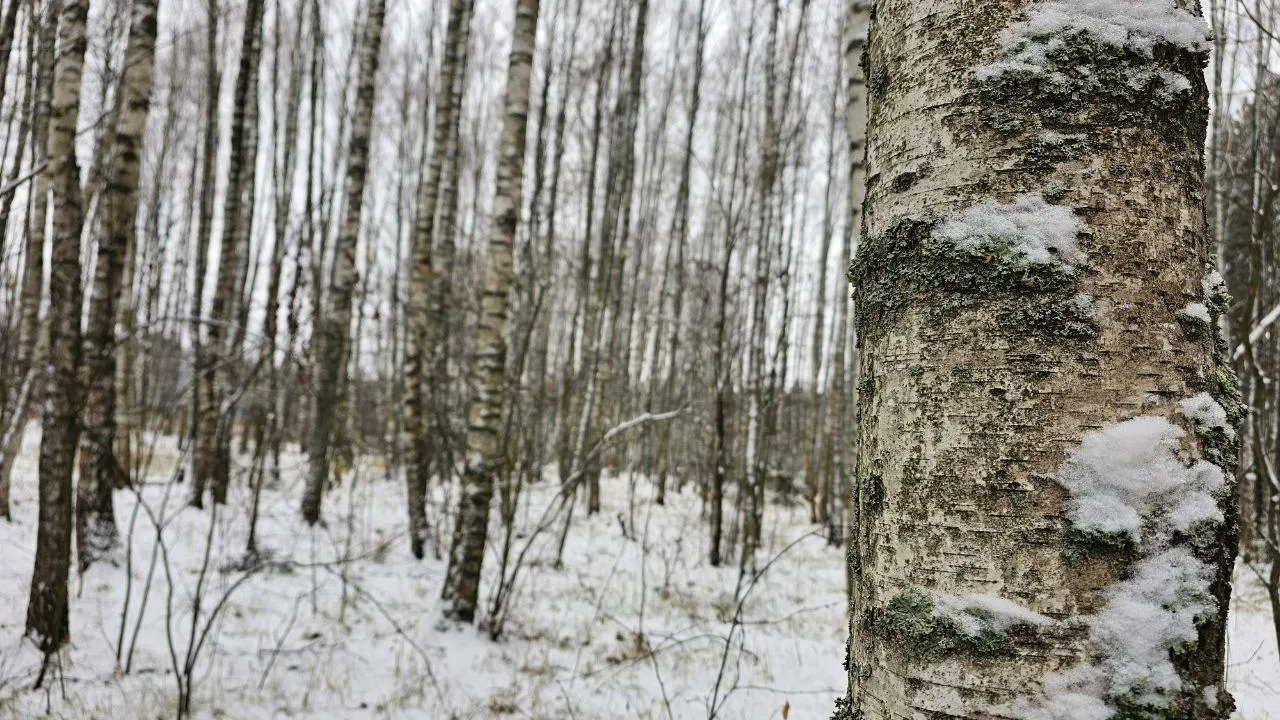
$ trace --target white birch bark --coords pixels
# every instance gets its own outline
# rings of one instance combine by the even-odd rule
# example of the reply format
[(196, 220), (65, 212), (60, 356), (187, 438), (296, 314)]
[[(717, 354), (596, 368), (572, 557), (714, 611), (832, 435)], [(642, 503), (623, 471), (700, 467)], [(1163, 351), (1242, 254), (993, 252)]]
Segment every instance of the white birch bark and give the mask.
[(302, 515), (310, 525), (320, 520), (323, 492), (328, 481), (330, 465), (330, 450), (335, 430), (342, 427), (345, 417), (340, 399), (341, 375), (347, 365), (347, 343), (351, 328), (353, 297), (356, 280), (356, 258), (369, 158), (371, 128), (376, 96), (376, 83), (385, 14), (385, 0), (371, 0), (365, 32), (366, 36), (360, 48), (358, 89), (347, 169), (347, 204), (336, 246), (332, 285), (324, 314), (316, 318), (319, 367), (311, 440), (308, 445), (310, 463), (307, 488), (302, 501)]
[(476, 363), (472, 380), (474, 392), (468, 411), (467, 453), (458, 513), (444, 595), (447, 600), (446, 616), (470, 623), (475, 614), (491, 504), (496, 475), (503, 470), (504, 458), (499, 431), (501, 423), (511, 291), (513, 272), (513, 247), (523, 202), (523, 175), (533, 61), (540, 0), (517, 0), (514, 37), (507, 77), (506, 110), (502, 133), (494, 207), (494, 225), (488, 248), (488, 262), (476, 341)]
[(49, 301), (49, 360), (47, 368), (39, 466), (39, 518), (34, 568), (25, 632), (48, 658), (68, 641), (68, 579), (71, 561), (73, 509), (73, 470), (79, 432), (81, 400), (79, 371), (81, 358), (80, 308), (83, 294), (80, 273), (80, 239), (83, 221), (79, 173), (75, 144), (86, 46), (86, 25), (89, 12), (89, 0), (64, 0), (59, 16), (59, 42), (53, 78), (48, 147), (53, 204), (53, 228)]
[(109, 155), (110, 166), (101, 201), (101, 229), (84, 351), (86, 389), (84, 446), (80, 461), (80, 482), (77, 493), (77, 539), (81, 572), (119, 543), (114, 515), (113, 492), (128, 471), (120, 465), (115, 450), (117, 397), (116, 334), (125, 268), (135, 236), (142, 137), (150, 107), (159, 0), (134, 0), (121, 87), (117, 125), (111, 136), (114, 146)]
[[(1212, 430), (1188, 420), (1179, 403), (1205, 392), (1237, 421), (1240, 399), (1217, 332), (1177, 319), (1188, 303), (1208, 303), (1215, 322), (1226, 306), (1207, 267), (1214, 259), (1201, 180), (1208, 98), (1202, 75), (1209, 35), (1191, 2), (1136, 1), (1111, 4), (1106, 19), (1089, 14), (1101, 6), (1054, 0), (879, 0), (869, 39), (870, 134), (863, 240), (852, 271), (858, 302), (860, 444), (850, 659), (852, 718), (1226, 718), (1233, 706), (1223, 684), (1223, 644), (1234, 540), (1229, 481), (1237, 450), (1228, 423)], [(1169, 498), (1142, 487), (1108, 490), (1129, 464), (1157, 463), (1170, 483)], [(1197, 523), (1182, 525), (1167, 510), (1193, 495), (1204, 500)], [(1156, 443), (1134, 434), (1139, 427), (1165, 428)]]

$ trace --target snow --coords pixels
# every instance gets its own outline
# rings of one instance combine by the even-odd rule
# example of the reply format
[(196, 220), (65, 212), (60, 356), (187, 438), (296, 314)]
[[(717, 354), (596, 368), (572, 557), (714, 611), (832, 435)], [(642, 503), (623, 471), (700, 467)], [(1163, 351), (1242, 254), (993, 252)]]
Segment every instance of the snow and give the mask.
[[(1227, 665), (1228, 687), (1235, 699), (1237, 708), (1232, 720), (1275, 720), (1280, 717), (1280, 653), (1266, 590), (1252, 569), (1240, 564), (1236, 570), (1228, 629)], [(1268, 569), (1258, 568), (1265, 575)]]
[(1198, 521), (1222, 519), (1212, 495), (1223, 487), (1222, 471), (1204, 460), (1187, 467), (1177, 456), (1185, 432), (1162, 417), (1142, 416), (1086, 434), (1079, 447), (1071, 451), (1056, 479), (1073, 495), (1067, 515), (1075, 528), (1088, 532), (1123, 533), (1135, 541), (1140, 541), (1144, 519), (1161, 518), (1171, 529), (1186, 529)]
[(957, 596), (934, 591), (932, 595), (934, 602), (934, 617), (949, 619), (962, 632), (972, 637), (977, 637), (987, 632), (1002, 634), (1016, 626), (1041, 626), (1051, 623), (1051, 619), (1003, 598), (989, 595), (975, 594)]
[[(1174, 0), (1039, 0), (1032, 3), (1025, 19), (1006, 29), (1000, 37), (1005, 58), (979, 67), (977, 75), (980, 80), (988, 80), (1006, 73), (1026, 72), (1045, 76), (1051, 81), (1065, 86), (1072, 82), (1067, 75), (1056, 70), (1049, 54), (1063, 45), (1065, 36), (1083, 32), (1097, 43), (1136, 51), (1150, 58), (1157, 44), (1163, 43), (1198, 52), (1208, 50), (1210, 38), (1207, 25), (1204, 20), (1176, 6)], [(1129, 74), (1129, 85), (1140, 91), (1154, 78), (1160, 80), (1166, 94), (1176, 95), (1192, 88), (1187, 78), (1167, 70), (1149, 71), (1134, 69)]]
[[(306, 458), (289, 452), (280, 485), (264, 490), (260, 543), (277, 566), (250, 578), (230, 596), (196, 672), (194, 718), (249, 720), (286, 717), (320, 720), (487, 718), (667, 718), (664, 693), (674, 720), (706, 718), (723, 657), (728, 660), (718, 697), (729, 695), (718, 716), (729, 720), (779, 717), (785, 703), (791, 718), (827, 718), (847, 682), (841, 665), (847, 634), (843, 552), (829, 547), (807, 522), (807, 509), (769, 502), (763, 559), (777, 558), (745, 598), (741, 624), (731, 622), (741, 590), (736, 569), (708, 567), (699, 498), (671, 490), (664, 508), (649, 503), (649, 481), (638, 477), (633, 522), (626, 476), (602, 480), (604, 511), (590, 518), (575, 517), (561, 571), (551, 568), (551, 551), (536, 551), (502, 642), (493, 642), (477, 629), (441, 622), (438, 596), (444, 561), (414, 561), (406, 548), (402, 484), (384, 480), (385, 469), (367, 458), (357, 464), (358, 480), (332, 492), (327, 526), (308, 532), (296, 515)], [(0, 525), (0, 720), (72, 719), (121, 720), (174, 716), (175, 693), (165, 636), (166, 580), (163, 563), (156, 570), (130, 674), (117, 673), (113, 657), (127, 577), (133, 581), (129, 632), (138, 615), (155, 533), (144, 512), (135, 526), (131, 570), (102, 564), (72, 583), (72, 646), (62, 655), (66, 681), (52, 693), (30, 691), (40, 657), (22, 634), (35, 534), (37, 430), (33, 424), (14, 472), (14, 522)], [(1193, 591), (1199, 569), (1183, 555), (1162, 555), (1154, 550), (1129, 581), (1111, 588), (1095, 632), (1100, 639), (1132, 634), (1142, 643), (1115, 661), (1119, 669), (1139, 667), (1142, 654), (1185, 632), (1185, 619), (1201, 601)], [(1238, 703), (1237, 720), (1280, 720), (1280, 663), (1265, 594), (1249, 569), (1239, 569), (1230, 619), (1228, 684)], [(172, 628), (181, 660), (210, 514), (182, 507), (186, 486), (177, 486), (162, 519), (174, 588)], [(1045, 696), (1012, 717), (1030, 720), (1105, 720), (1113, 712), (1097, 695), (1111, 669), (1100, 666), (1045, 680)], [(209, 579), (210, 598), (225, 593), (241, 575), (229, 565), (242, 557), (248, 496), (236, 482), (230, 506), (219, 513)], [(990, 622), (1038, 624), (1042, 618), (1001, 597), (951, 596), (964, 614)], [(170, 440), (161, 438), (142, 498), (159, 515), (170, 472), (180, 457)], [(520, 523), (527, 531), (551, 497), (554, 482), (529, 487)], [(1164, 615), (1140, 604), (1157, 597), (1160, 583), (1185, 590), (1175, 612)], [(125, 530), (136, 505), (131, 492), (119, 491), (116, 514)], [(496, 577), (491, 553), (481, 594), (482, 606)], [(433, 516), (433, 527), (451, 527), (452, 520)]]
[(991, 200), (975, 206), (944, 222), (935, 229), (932, 236), (935, 241), (949, 243), (963, 250), (978, 250), (1004, 245), (1009, 262), (1019, 266), (1042, 265), (1056, 265), (1068, 268), (1085, 264), (1088, 256), (1078, 247), (1077, 237), (1084, 229), (1084, 225), (1071, 208), (1049, 204), (1040, 195), (1022, 195), (1009, 205)]
[(1212, 298), (1216, 296), (1223, 296), (1227, 294), (1227, 287), (1224, 279), (1218, 270), (1211, 270), (1204, 275), (1202, 279), (1202, 290), (1206, 298)]
[(1161, 704), (1161, 696), (1179, 690), (1181, 683), (1170, 657), (1169, 650), (1197, 638), (1194, 617), (1212, 612), (1215, 601), (1206, 593), (1212, 579), (1212, 569), (1185, 549), (1176, 547), (1165, 549), (1145, 557), (1136, 564), (1133, 576), (1107, 589), (1108, 605), (1090, 621), (1090, 639), (1106, 653), (1101, 664), (1111, 691), (1117, 693), (1136, 692), (1140, 703)]
[(1230, 424), (1225, 409), (1205, 391), (1195, 396), (1180, 401), (1179, 408), (1182, 414), (1194, 422), (1198, 430), (1221, 430), (1229, 437), (1235, 436), (1235, 431)]
[(1155, 45), (1161, 42), (1194, 51), (1207, 50), (1210, 39), (1207, 25), (1204, 20), (1176, 6), (1174, 0), (1039, 0), (1032, 4), (1025, 19), (1004, 32), (1002, 41), (1008, 48), (1023, 42), (1043, 39), (1066, 32), (1085, 31), (1100, 43), (1119, 47), (1130, 47), (1150, 55)]
[(1179, 311), (1179, 315), (1201, 322), (1207, 325), (1212, 325), (1212, 318), (1207, 306), (1202, 303), (1191, 303)]
[(1041, 144), (1048, 146), (1060, 146), (1072, 142), (1079, 142), (1084, 140), (1088, 137), (1082, 133), (1078, 133), (1066, 134), (1050, 130), (1041, 133), (1039, 137)]
[[(1173, 545), (1174, 534), (1205, 522), (1221, 523), (1224, 519), (1215, 497), (1226, 486), (1222, 469), (1201, 459), (1186, 465), (1178, 456), (1185, 432), (1163, 417), (1142, 416), (1087, 433), (1078, 447), (1070, 452), (1056, 479), (1072, 494), (1067, 516), (1078, 530), (1127, 534), (1141, 551), (1128, 576), (1102, 591), (1108, 602), (1097, 614), (1084, 618), (1097, 658), (1045, 680), (1043, 702), (1022, 701), (1012, 706), (1034, 720), (1072, 720), (1076, 718), (1110, 718), (1114, 712), (1107, 700), (1126, 696), (1141, 704), (1163, 707), (1183, 686), (1169, 655), (1174, 648), (1196, 639), (1195, 617), (1213, 613), (1216, 601), (1208, 594), (1214, 570), (1184, 547)], [(1225, 411), (1205, 393), (1179, 402), (1179, 410), (1200, 427), (1227, 427)]]
[(1090, 295), (1086, 293), (1079, 293), (1070, 300), (1081, 317), (1093, 320), (1096, 316), (1096, 312), (1094, 298)]
[[(297, 500), (305, 478), (305, 456), (286, 453), (281, 484), (264, 490), (259, 542), (276, 566), (252, 576), (230, 596), (196, 670), (194, 718), (357, 720), (376, 718), (667, 718), (666, 702), (674, 719), (706, 718), (714, 694), (721, 718), (778, 718), (787, 703), (792, 718), (827, 718), (846, 685), (843, 662), (847, 632), (843, 549), (828, 546), (804, 507), (769, 502), (760, 567), (777, 557), (749, 592), (734, 567), (708, 566), (706, 526), (694, 488), (669, 489), (667, 506), (650, 503), (651, 482), (638, 476), (633, 520), (626, 476), (602, 479), (603, 512), (574, 518), (561, 570), (552, 568), (554, 547), (537, 546), (515, 601), (504, 639), (494, 643), (479, 629), (442, 622), (439, 595), (445, 560), (415, 561), (409, 553), (401, 481), (384, 480), (385, 469), (369, 458), (357, 463), (357, 481), (332, 491), (325, 525), (310, 532), (298, 517)], [(72, 645), (64, 654), (65, 690), (31, 692), (40, 655), (22, 635), (35, 538), (37, 428), (33, 425), (14, 473), (14, 523), (0, 526), (0, 720), (28, 720), (47, 717), (104, 720), (174, 717), (176, 693), (165, 636), (166, 572), (157, 566), (130, 674), (117, 674), (114, 653), (127, 577), (133, 580), (129, 633), (138, 615), (155, 533), (145, 513), (140, 513), (134, 535), (131, 570), (100, 564), (72, 582)], [(174, 586), (172, 628), (181, 662), (191, 624), (191, 595), (196, 585), (210, 514), (183, 506), (187, 485), (177, 485), (162, 520)], [(233, 482), (231, 504), (218, 514), (207, 598), (221, 597), (242, 574), (230, 566), (243, 557), (248, 492)], [(157, 514), (179, 455), (171, 439), (161, 439), (142, 497)], [(528, 487), (519, 523), (527, 532), (556, 491), (556, 482)], [(497, 547), (491, 544), (480, 601), (484, 609), (496, 580)], [(118, 491), (117, 516), (125, 531), (136, 504), (129, 491)], [(453, 520), (432, 515), (433, 528), (452, 528)], [(742, 598), (742, 621), (735, 625), (736, 598)]]

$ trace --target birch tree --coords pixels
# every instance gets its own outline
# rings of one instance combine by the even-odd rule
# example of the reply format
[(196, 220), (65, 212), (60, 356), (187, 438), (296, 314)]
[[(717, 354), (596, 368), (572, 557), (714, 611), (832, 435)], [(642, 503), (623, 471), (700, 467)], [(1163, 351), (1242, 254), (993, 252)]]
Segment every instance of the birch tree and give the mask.
[(334, 431), (345, 423), (345, 408), (339, 408), (343, 371), (347, 363), (347, 341), (351, 329), (353, 294), (356, 282), (356, 258), (368, 167), (370, 138), (375, 102), (375, 89), (385, 13), (385, 0), (371, 0), (365, 30), (365, 37), (360, 47), (359, 72), (355, 111), (347, 169), (347, 202), (335, 252), (332, 284), (324, 314), (316, 318), (319, 370), (313, 417), (312, 436), (308, 446), (310, 461), (307, 487), (302, 502), (302, 516), (311, 525), (320, 519), (323, 492), (328, 480), (331, 459), (330, 452)]
[(75, 144), (86, 46), (86, 25), (89, 12), (89, 0), (64, 0), (58, 16), (58, 47), (53, 79), (48, 144), (50, 181), (52, 192), (53, 228), (49, 298), (49, 360), (47, 368), (39, 466), (39, 515), (35, 559), (26, 623), (26, 634), (47, 657), (40, 677), (41, 681), (49, 659), (69, 640), (68, 576), (71, 562), (73, 509), (72, 480), (80, 423), (81, 301), (80, 242), (83, 220), (79, 173)]
[(856, 590), (852, 604), (847, 717), (1227, 718), (1234, 706), (1224, 684), (1224, 635), (1235, 541), (1231, 503), (1241, 401), (1217, 326), (1227, 304), (1206, 222), (1201, 182), (1208, 98), (1202, 73), (1211, 41), (1196, 3), (1143, 0), (1128, 2), (886, 0), (876, 3), (869, 41), (869, 179), (861, 246), (851, 272), (856, 291), (860, 381), (855, 543), (850, 560)]
[[(247, 0), (244, 29), (236, 80), (230, 142), (227, 187), (224, 200), (217, 278), (208, 320), (208, 339), (203, 368), (197, 377), (201, 416), (196, 447), (196, 473), (190, 504), (202, 507), (204, 490), (208, 488), (215, 503), (224, 503), (230, 478), (231, 407), (227, 407), (235, 363), (239, 358), (244, 329), (239, 319), (247, 274), (250, 234), (253, 217), (257, 138), (258, 73), (265, 0)], [(216, 106), (216, 85), (210, 89)], [(205, 162), (217, 162), (213, 156), (206, 156)], [(209, 233), (211, 226), (205, 224), (204, 231)]]
[(405, 407), (405, 432), (409, 437), (408, 466), (406, 470), (407, 500), (411, 549), (416, 558), (422, 559), (427, 532), (425, 503), (433, 462), (433, 444), (428, 432), (429, 415), (433, 406), (429, 395), (433, 387), (427, 365), (430, 360), (430, 297), (433, 279), (436, 273), (432, 249), (438, 193), (442, 175), (448, 172), (456, 152), (456, 143), (452, 131), (459, 110), (456, 106), (454, 88), (461, 80), (463, 58), (466, 52), (473, 0), (453, 0), (450, 6), (443, 60), (437, 87), (435, 142), (427, 179), (422, 185), (415, 220), (405, 357), (407, 392)]
[(474, 391), (468, 412), (466, 460), (458, 517), (443, 594), (446, 601), (445, 616), (468, 623), (474, 620), (495, 477), (503, 468), (504, 454), (498, 430), (501, 423), (513, 265), (513, 248), (523, 202), (523, 176), (532, 74), (540, 0), (516, 0), (513, 44), (507, 73), (506, 112), (503, 124), (494, 207), (495, 222), (488, 247), (488, 260), (477, 340), (477, 358), (472, 380)]
[[(33, 178), (23, 257), (18, 334), (17, 369), (20, 376), (16, 398), (6, 409), (0, 449), (0, 518), (10, 518), (9, 496), (13, 465), (20, 450), (23, 435), (42, 385), (43, 369), (38, 359), (46, 346), (46, 336), (38, 321), (44, 289), (44, 256), (50, 182), (47, 170)], [(59, 10), (53, 1), (39, 4), (39, 12), (31, 13), (32, 39), (36, 42), (31, 130), (32, 162), (35, 168), (47, 162), (55, 51)]]
[(84, 365), (86, 382), (84, 446), (80, 458), (80, 479), (77, 491), (77, 544), (81, 572), (118, 543), (113, 501), (113, 490), (122, 483), (124, 471), (115, 454), (117, 397), (116, 324), (121, 315), (119, 310), (126, 260), (133, 247), (138, 200), (140, 144), (150, 107), (159, 0), (135, 0), (132, 7), (131, 23), (120, 88), (119, 113), (112, 139), (110, 178), (103, 191), (101, 229), (84, 348)]

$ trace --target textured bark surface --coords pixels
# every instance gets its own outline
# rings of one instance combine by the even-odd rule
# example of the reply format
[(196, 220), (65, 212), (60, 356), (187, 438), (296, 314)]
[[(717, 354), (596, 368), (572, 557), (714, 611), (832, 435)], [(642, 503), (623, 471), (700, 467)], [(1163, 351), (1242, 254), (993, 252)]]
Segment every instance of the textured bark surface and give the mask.
[(488, 260), (477, 335), (476, 363), (472, 378), (473, 394), (469, 407), (465, 472), (459, 503), (457, 524), (444, 591), (447, 616), (469, 623), (474, 619), (488, 528), (489, 511), (497, 473), (503, 472), (504, 456), (499, 430), (501, 424), (513, 264), (513, 248), (523, 202), (523, 177), (533, 60), (540, 0), (517, 0), (513, 43), (507, 75), (506, 106), (498, 163), (494, 207), (494, 225), (488, 248)]
[(430, 297), (435, 274), (433, 248), (436, 208), (441, 177), (456, 154), (452, 130), (458, 113), (453, 88), (459, 81), (469, 33), (472, 0), (453, 0), (450, 7), (444, 55), (437, 88), (435, 141), (426, 182), (422, 184), (415, 221), (405, 358), (405, 373), (408, 392), (404, 409), (406, 433), (409, 439), (408, 466), (406, 472), (411, 549), (416, 558), (422, 559), (427, 532), (425, 508), (426, 495), (433, 464), (433, 450), (437, 446), (430, 436), (428, 416), (434, 404), (430, 395), (433, 385), (428, 373), (431, 326)]
[(365, 29), (366, 35), (359, 51), (359, 76), (347, 169), (347, 204), (336, 246), (331, 287), (325, 312), (316, 319), (319, 367), (311, 440), (309, 444), (309, 473), (307, 487), (302, 500), (302, 515), (310, 525), (320, 520), (323, 493), (328, 481), (334, 430), (345, 422), (345, 413), (339, 407), (343, 373), (347, 363), (347, 343), (351, 328), (353, 296), (356, 280), (356, 259), (370, 149), (370, 136), (375, 104), (375, 83), (377, 75), (385, 14), (385, 0), (371, 0)]
[[(1073, 560), (1069, 550), (1068, 494), (1054, 476), (1086, 433), (1141, 415), (1159, 416), (1193, 430), (1178, 414), (1178, 401), (1208, 390), (1231, 413), (1236, 403), (1212, 333), (1189, 333), (1176, 317), (1187, 304), (1206, 302), (1201, 283), (1213, 255), (1204, 215), (1202, 152), (1207, 112), (1202, 54), (1162, 44), (1147, 62), (1190, 79), (1190, 87), (1172, 102), (1119, 86), (1080, 102), (1039, 90), (1035, 82), (980, 84), (974, 71), (1001, 58), (1000, 33), (1024, 16), (1026, 0), (879, 0), (869, 43), (870, 93), (869, 179), (862, 247), (852, 273), (858, 293), (860, 446), (856, 477), (857, 527), (850, 560), (854, 582), (849, 667), (853, 718), (1023, 717), (1001, 707), (1022, 698), (1040, 703), (1044, 677), (1077, 668), (1095, 654), (1084, 619), (1105, 606), (1103, 591), (1132, 571), (1125, 553), (1095, 548)], [(1072, 208), (1087, 228), (1079, 239), (1088, 264), (1066, 279), (1032, 267), (1006, 284), (991, 281), (1001, 261), (992, 257), (929, 269), (925, 251), (936, 223), (987, 200), (1009, 203), (1025, 193), (1041, 193), (1054, 204)], [(941, 657), (909, 651), (882, 629), (895, 601), (914, 588), (958, 595), (995, 595), (1053, 619), (1051, 625), (1010, 631), (999, 653), (947, 652)], [(1166, 715), (1119, 711), (1114, 717), (1220, 718), (1230, 715), (1231, 703), (1223, 687), (1223, 639), (1233, 545), (1230, 510), (1210, 549), (1218, 613), (1198, 622), (1199, 639), (1174, 658), (1184, 689)], [(1080, 329), (1049, 306), (1077, 292), (1093, 298), (1092, 327)], [(1064, 151), (1045, 139), (1047, 131), (1080, 137)], [(1182, 454), (1198, 458), (1204, 452), (1189, 431)], [(1142, 63), (1141, 54), (1129, 54), (1123, 62)]]
[(49, 299), (49, 356), (39, 464), (39, 518), (35, 560), (25, 632), (47, 656), (68, 642), (68, 579), (71, 561), (73, 509), (72, 483), (80, 420), (80, 314), (82, 295), (80, 272), (80, 236), (83, 222), (79, 170), (75, 152), (81, 82), (87, 43), (85, 30), (89, 9), (89, 0), (64, 0), (59, 18), (59, 44), (53, 79), (48, 146), (53, 202), (53, 229)]
[(80, 481), (77, 491), (77, 544), (81, 572), (119, 542), (114, 516), (113, 493), (126, 471), (115, 454), (117, 394), (116, 330), (126, 262), (134, 239), (138, 196), (141, 139), (150, 107), (159, 0), (134, 0), (120, 93), (119, 112), (107, 180), (101, 200), (102, 220), (84, 350), (85, 400), (83, 446), (80, 458)]

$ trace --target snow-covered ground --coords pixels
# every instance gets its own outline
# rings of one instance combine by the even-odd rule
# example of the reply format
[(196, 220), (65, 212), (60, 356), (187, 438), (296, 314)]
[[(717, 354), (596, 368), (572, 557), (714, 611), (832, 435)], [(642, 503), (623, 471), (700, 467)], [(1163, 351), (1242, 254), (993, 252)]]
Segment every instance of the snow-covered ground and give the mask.
[[(751, 588), (740, 587), (736, 569), (709, 567), (698, 497), (689, 490), (660, 507), (648, 502), (649, 483), (606, 479), (600, 515), (574, 518), (561, 569), (552, 568), (555, 532), (538, 541), (518, 590), (503, 640), (493, 643), (481, 630), (441, 622), (438, 597), (445, 562), (413, 560), (407, 549), (402, 487), (373, 464), (362, 466), (357, 480), (327, 496), (326, 526), (310, 532), (298, 518), (302, 457), (285, 457), (283, 482), (264, 492), (259, 546), (273, 562), (248, 578), (236, 565), (243, 558), (249, 495), (241, 488), (217, 515), (196, 636), (204, 630), (214, 606), (223, 598), (194, 670), (193, 715), (198, 718), (707, 718), (713, 705), (720, 718), (796, 718), (826, 720), (844, 686), (844, 572), (840, 550), (829, 547), (800, 507), (770, 506), (762, 562), (771, 561), (761, 580)], [(36, 433), (30, 434), (14, 475), (14, 524), (0, 523), (0, 719), (48, 717), (99, 720), (172, 717), (177, 713), (174, 665), (183, 666), (192, 634), (192, 599), (200, 579), (211, 514), (185, 508), (185, 485), (165, 497), (178, 455), (171, 441), (159, 441), (140, 507), (131, 492), (117, 492), (117, 513), (123, 532), (133, 523), (132, 570), (103, 564), (72, 584), (72, 645), (62, 656), (62, 677), (47, 690), (31, 691), (40, 658), (22, 634), (34, 542)], [(1245, 720), (1280, 719), (1280, 666), (1264, 593), (1242, 570), (1232, 622), (1231, 677)], [(532, 528), (555, 488), (546, 482), (529, 490), (521, 527)], [(496, 576), (496, 553), (489, 554), (483, 604)], [(116, 661), (126, 594), (129, 598), (122, 661)], [(155, 543), (155, 522), (164, 525), (163, 549)], [(119, 672), (133, 647), (128, 674)]]

